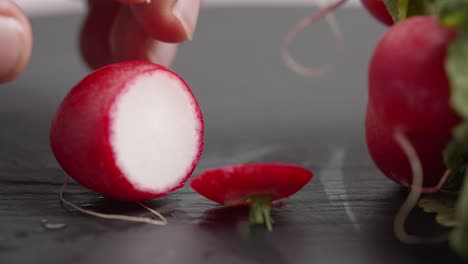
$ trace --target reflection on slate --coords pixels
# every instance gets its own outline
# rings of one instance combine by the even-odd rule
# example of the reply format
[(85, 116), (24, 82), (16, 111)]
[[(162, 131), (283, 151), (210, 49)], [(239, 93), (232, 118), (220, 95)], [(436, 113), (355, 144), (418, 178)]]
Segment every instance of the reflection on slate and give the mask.
[[(84, 215), (60, 204), (56, 193), (66, 177), (55, 161), (48, 146), (48, 131), (51, 118), (62, 97), (87, 72), (78, 55), (76, 37), (81, 20), (76, 16), (34, 19), (35, 45), (31, 65), (19, 80), (0, 88), (0, 253), (0, 263), (224, 263), (292, 263), (296, 264), (325, 263), (459, 263), (446, 245), (435, 247), (409, 246), (398, 243), (392, 235), (392, 219), (406, 193), (381, 175), (370, 160), (364, 142), (363, 121), (366, 98), (367, 59), (384, 28), (361, 10), (349, 9), (338, 11), (336, 15), (343, 31), (346, 50), (345, 56), (334, 72), (321, 78), (303, 78), (289, 71), (280, 60), (278, 48), (282, 36), (297, 20), (311, 12), (303, 8), (203, 9), (194, 41), (181, 46), (174, 68), (186, 79), (197, 97), (204, 113), (206, 124), (206, 149), (195, 174), (207, 168), (248, 161), (279, 161), (295, 163), (310, 168), (316, 175), (305, 188), (272, 211), (275, 222), (273, 232), (257, 227), (246, 230), (243, 224), (246, 214), (245, 208), (224, 208), (198, 195), (187, 186), (166, 197), (146, 203), (166, 216), (170, 224), (164, 227), (98, 219)], [(331, 35), (323, 22), (305, 32), (292, 47), (292, 53), (304, 63), (319, 64), (332, 55)], [(65, 192), (66, 198), (89, 209), (102, 212), (147, 215), (146, 211), (135, 205), (112, 201), (72, 183)], [(434, 219), (416, 209), (409, 219), (408, 229), (421, 234), (434, 232)], [(44, 228), (43, 221), (67, 226), (55, 229)]]

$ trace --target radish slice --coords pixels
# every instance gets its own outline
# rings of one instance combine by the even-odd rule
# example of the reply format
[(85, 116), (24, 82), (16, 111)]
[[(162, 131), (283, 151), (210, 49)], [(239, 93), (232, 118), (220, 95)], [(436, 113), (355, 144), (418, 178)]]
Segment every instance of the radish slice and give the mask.
[(65, 171), (80, 184), (106, 196), (121, 200), (134, 201), (142, 201), (157, 198), (182, 187), (195, 168), (203, 150), (203, 137), (204, 125), (202, 115), (196, 99), (183, 79), (174, 72), (162, 66), (142, 61), (130, 61), (115, 64), (102, 68), (90, 74), (75, 86), (64, 99), (57, 112), (51, 127), (51, 147), (57, 160)]
[(251, 204), (250, 220), (252, 224), (265, 224), (270, 231), (272, 221), (270, 213), (271, 202), (291, 196), (305, 186), (313, 176), (313, 173), (304, 168), (289, 164), (273, 163), (251, 163), (249, 164), (242, 164), (218, 168), (206, 171), (193, 179), (190, 184), (195, 191), (207, 198), (221, 204), (228, 206), (232, 206), (244, 204)]

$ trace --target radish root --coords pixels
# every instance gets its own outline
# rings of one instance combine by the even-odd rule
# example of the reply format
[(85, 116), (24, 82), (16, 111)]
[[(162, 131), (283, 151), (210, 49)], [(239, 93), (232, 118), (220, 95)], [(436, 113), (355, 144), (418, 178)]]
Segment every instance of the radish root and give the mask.
[(140, 222), (155, 225), (167, 225), (167, 220), (161, 214), (154, 210), (139, 202), (138, 203), (139, 205), (158, 217), (160, 219), (158, 220), (146, 217), (138, 217), (122, 215), (112, 214), (105, 214), (92, 211), (84, 209), (73, 203), (68, 201), (63, 197), (63, 193), (66, 188), (68, 184), (69, 179), (70, 178), (66, 177), (62, 186), (59, 192), (59, 197), (62, 203), (63, 203), (85, 214), (93, 216), (100, 218), (107, 219), (120, 220), (132, 222)]
[[(280, 50), (280, 54), (284, 62), (288, 67), (291, 70), (297, 74), (310, 77), (316, 77), (321, 76), (329, 72), (336, 64), (340, 59), (344, 50), (343, 43), (343, 37), (335, 18), (331, 12), (335, 9), (344, 4), (348, 0), (338, 0), (338, 1), (322, 8), (317, 12), (315, 12), (311, 15), (301, 20), (285, 34)], [(324, 15), (328, 25), (329, 25), (334, 37), (336, 40), (336, 45), (337, 55), (334, 60), (319, 67), (306, 67), (297, 62), (291, 55), (288, 48), (290, 44), (294, 41), (298, 34), (317, 21), (324, 17)]]
[[(405, 231), (405, 223), (410, 213), (415, 207), (421, 195), (423, 182), (423, 169), (419, 158), (414, 148), (409, 141), (401, 131), (395, 131), (394, 138), (407, 157), (409, 161), (412, 173), (412, 185), (407, 198), (400, 208), (394, 219), (394, 234), (399, 241), (406, 244), (432, 244), (444, 242), (448, 240), (448, 234), (444, 234), (431, 237), (422, 237), (409, 234)], [(435, 187), (428, 189), (431, 190), (438, 191), (448, 179), (451, 172), (447, 171), (439, 182)]]
[(440, 180), (436, 186), (432, 187), (418, 187), (414, 185), (409, 186), (409, 188), (413, 189), (417, 189), (420, 192), (428, 194), (435, 193), (441, 190), (441, 189), (449, 179), (451, 175), (451, 171), (450, 170), (446, 170), (443, 176)]

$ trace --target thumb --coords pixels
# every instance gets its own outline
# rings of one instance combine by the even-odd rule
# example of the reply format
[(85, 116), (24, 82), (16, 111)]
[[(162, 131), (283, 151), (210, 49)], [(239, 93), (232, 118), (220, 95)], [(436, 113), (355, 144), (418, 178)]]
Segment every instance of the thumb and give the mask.
[(18, 6), (9, 0), (0, 0), (0, 83), (5, 83), (16, 79), (28, 64), (32, 47), (32, 36), (31, 27), (27, 18)]

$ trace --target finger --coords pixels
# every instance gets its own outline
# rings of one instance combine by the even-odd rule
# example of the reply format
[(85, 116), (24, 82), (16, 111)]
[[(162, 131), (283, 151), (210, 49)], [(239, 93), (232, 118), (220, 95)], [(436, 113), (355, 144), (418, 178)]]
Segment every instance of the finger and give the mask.
[(131, 6), (132, 11), (137, 20), (146, 32), (154, 38), (166, 42), (180, 42), (192, 39), (195, 29), (199, 13), (200, 5), (200, 0), (154, 0), (149, 3), (136, 4)]
[(119, 12), (112, 27), (110, 39), (111, 43), (111, 52), (114, 62), (128, 60), (145, 60), (160, 64), (167, 66), (170, 66), (175, 56), (178, 44), (172, 43), (165, 43), (154, 39), (146, 33), (136, 21), (128, 6), (123, 6), (119, 11)]
[(80, 50), (84, 60), (92, 69), (96, 69), (112, 63), (112, 56), (110, 50), (110, 32), (119, 8), (121, 5), (112, 0), (89, 0), (89, 11), (82, 26), (80, 37)]
[(32, 47), (32, 32), (30, 24), (27, 18), (18, 6), (9, 0), (0, 0), (0, 83), (5, 83), (16, 79), (26, 67), (30, 59)]
[(141, 3), (150, 2), (150, 0), (116, 0), (117, 2), (130, 4)]

